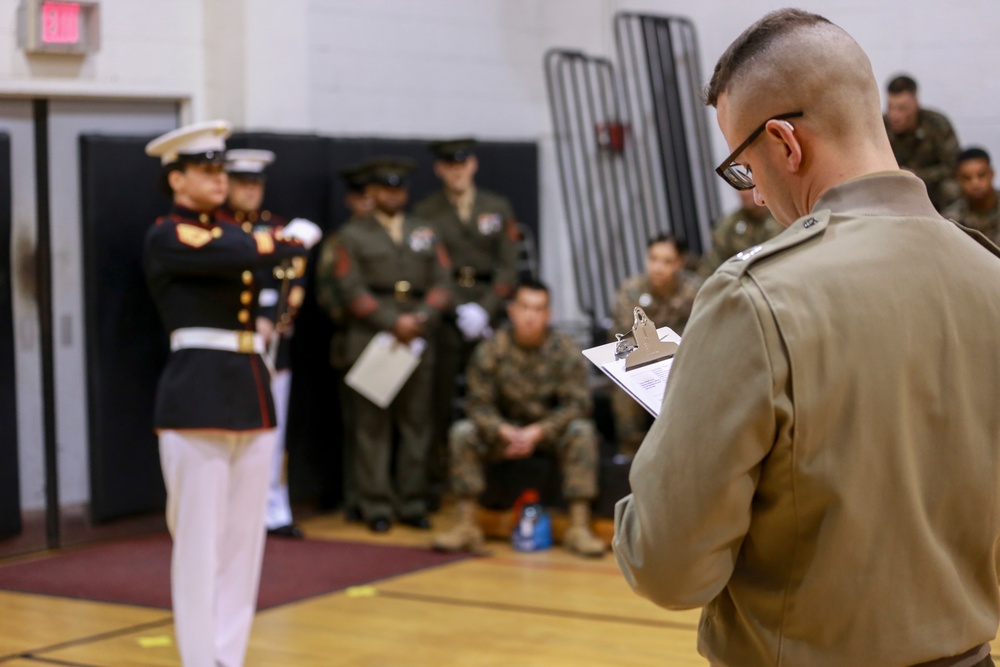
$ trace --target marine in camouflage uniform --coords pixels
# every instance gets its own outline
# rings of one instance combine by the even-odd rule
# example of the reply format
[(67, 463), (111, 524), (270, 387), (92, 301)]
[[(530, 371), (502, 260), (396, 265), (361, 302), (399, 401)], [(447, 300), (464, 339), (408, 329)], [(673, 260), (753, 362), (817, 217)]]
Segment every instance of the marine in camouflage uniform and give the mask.
[(887, 85), (887, 107), (884, 120), (893, 153), (900, 167), (913, 172), (925, 183), (932, 202), (937, 210), (941, 211), (959, 197), (960, 191), (954, 175), (957, 157), (960, 151), (960, 144), (950, 121), (941, 113), (920, 107), (917, 97), (917, 83), (906, 75), (896, 77)]
[(980, 231), (996, 244), (1000, 245), (1000, 191), (994, 190), (996, 199), (993, 206), (986, 210), (972, 210), (968, 201), (963, 197), (953, 203), (944, 210), (943, 216), (960, 223), (965, 226)]
[[(668, 326), (681, 335), (691, 312), (696, 295), (702, 284), (702, 279), (692, 271), (682, 270), (677, 275), (673, 290), (666, 294), (655, 290), (647, 274), (638, 275), (627, 280), (618, 290), (614, 310), (614, 328), (612, 332), (612, 341), (615, 333), (628, 333), (634, 324), (634, 308), (639, 305), (656, 327)], [(631, 397), (618, 387), (613, 387), (611, 401), (619, 453), (630, 458), (634, 455), (652, 423), (652, 417)]]
[[(430, 442), (430, 423), (427, 417), (430, 407), (434, 328), (451, 303), (450, 262), (433, 229), (423, 221), (401, 213), (406, 200), (405, 177), (413, 167), (410, 161), (399, 159), (380, 159), (370, 162), (372, 182), (367, 186), (376, 204), (376, 212), (341, 228), (334, 271), (346, 304), (347, 320), (345, 359), (351, 365), (378, 332), (390, 331), (404, 344), (422, 336), (428, 342), (419, 364), (387, 409), (382, 409), (352, 389), (351, 395), (356, 441), (354, 476), (362, 516), (374, 532), (387, 532), (394, 513), (405, 524), (424, 529), (431, 527), (426, 514), (426, 458)], [(390, 481), (393, 429), (397, 429), (400, 437), (395, 466), (395, 489)]]
[[(612, 310), (613, 322), (610, 339), (615, 341), (615, 334), (627, 334), (634, 325), (634, 308), (639, 305), (656, 327), (666, 326), (681, 334), (690, 316), (695, 297), (703, 282), (698, 275), (685, 269), (686, 245), (669, 234), (662, 234), (649, 241), (646, 260), (646, 272), (628, 279), (619, 288)], [(619, 387), (612, 386), (611, 401), (619, 454), (632, 458), (652, 423), (652, 418), (638, 403)]]
[[(784, 229), (773, 217), (768, 209), (754, 204), (752, 191), (740, 191), (742, 205), (740, 209), (727, 214), (718, 220), (712, 232), (712, 247), (709, 253), (705, 255), (699, 266), (699, 274), (704, 278), (710, 276), (723, 262), (742, 251), (765, 242), (781, 233)], [(659, 321), (651, 317), (660, 327)]]
[(687, 270), (681, 270), (677, 276), (674, 288), (668, 293), (658, 292), (653, 286), (647, 274), (643, 274), (631, 277), (622, 284), (617, 293), (614, 311), (614, 333), (624, 333), (632, 329), (634, 321), (633, 311), (635, 306), (642, 307), (647, 316), (657, 327), (668, 326), (679, 334), (683, 333), (684, 328), (690, 315), (695, 297), (703, 282), (697, 274)]
[(994, 174), (988, 153), (980, 148), (969, 148), (959, 154), (956, 169), (957, 179), (963, 195), (941, 213), (946, 217), (981, 232), (996, 244), (1000, 245), (1000, 192), (993, 187)]
[[(597, 495), (598, 449), (596, 428), (589, 417), (591, 406), (587, 373), (580, 350), (568, 336), (548, 328), (548, 292), (541, 283), (523, 283), (511, 308), (512, 327), (499, 330), (493, 339), (482, 342), (476, 349), (467, 369), (468, 387), (466, 401), (467, 419), (457, 421), (450, 429), (451, 483), (458, 500), (459, 523), (450, 531), (435, 536), (434, 547), (448, 551), (474, 548), (481, 544), (483, 536), (474, 519), (475, 500), (485, 489), (483, 463), (518, 457), (538, 452), (558, 458), (563, 480), (563, 494), (570, 504), (571, 526), (564, 540), (564, 547), (583, 555), (601, 555), (606, 546), (589, 531), (589, 503)], [(511, 453), (512, 441), (506, 434), (512, 429), (536, 429), (538, 441), (524, 453)], [(518, 307), (544, 310), (544, 321), (536, 334), (523, 324), (517, 311)], [(532, 339), (531, 345), (518, 342)]]
[(940, 210), (954, 200), (958, 194), (958, 188), (953, 176), (955, 159), (960, 149), (959, 142), (951, 124), (945, 116), (937, 112), (921, 108), (918, 117), (918, 125), (915, 130), (902, 134), (896, 134), (889, 130), (888, 132), (893, 151), (900, 166), (915, 173), (925, 183), (934, 205)]
[(468, 362), (476, 343), (488, 336), (500, 321), (517, 279), (517, 235), (515, 214), (507, 198), (475, 186), (474, 178), (478, 165), (472, 138), (430, 142), (428, 147), (435, 157), (434, 170), (444, 185), (443, 189), (427, 197), (414, 207), (414, 214), (434, 225), (452, 261), (456, 310), (447, 314), (438, 332), (434, 390), (435, 400), (433, 409), (434, 429), (429, 471), (432, 503), (446, 484), (448, 471), (448, 428), (452, 421), (457, 379)]

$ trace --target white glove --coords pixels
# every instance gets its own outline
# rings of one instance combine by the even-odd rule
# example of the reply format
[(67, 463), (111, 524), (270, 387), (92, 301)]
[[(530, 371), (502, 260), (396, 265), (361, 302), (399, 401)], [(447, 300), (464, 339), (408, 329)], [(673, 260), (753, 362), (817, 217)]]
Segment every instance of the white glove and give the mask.
[(288, 239), (297, 240), (308, 249), (313, 247), (316, 243), (320, 241), (323, 235), (322, 231), (315, 223), (303, 218), (295, 218), (288, 223), (283, 229), (281, 233), (283, 238)]
[(478, 339), (486, 335), (489, 330), (489, 314), (477, 303), (473, 302), (469, 302), (456, 307), (457, 321), (457, 325), (462, 332), (465, 339), (470, 341)]

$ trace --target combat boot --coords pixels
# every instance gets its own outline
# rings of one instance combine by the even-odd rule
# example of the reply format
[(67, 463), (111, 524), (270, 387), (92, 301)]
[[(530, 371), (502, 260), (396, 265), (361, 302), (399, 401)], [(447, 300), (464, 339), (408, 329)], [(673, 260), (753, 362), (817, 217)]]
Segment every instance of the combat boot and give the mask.
[(482, 547), (484, 540), (483, 532), (476, 522), (476, 502), (471, 499), (459, 499), (456, 504), (457, 522), (450, 530), (435, 534), (432, 540), (432, 546), (435, 550), (451, 552), (458, 551), (474, 551)]
[(563, 546), (568, 550), (583, 556), (596, 557), (603, 555), (607, 548), (606, 544), (592, 533), (590, 527), (590, 512), (588, 501), (582, 500), (575, 500), (570, 504), (570, 525), (563, 538)]

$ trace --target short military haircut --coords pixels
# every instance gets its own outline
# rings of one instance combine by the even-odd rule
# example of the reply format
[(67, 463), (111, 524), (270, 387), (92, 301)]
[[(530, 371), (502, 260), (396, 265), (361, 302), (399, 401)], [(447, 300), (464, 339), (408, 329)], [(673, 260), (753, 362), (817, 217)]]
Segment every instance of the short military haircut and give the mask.
[(647, 250), (660, 243), (668, 243), (674, 246), (678, 254), (683, 255), (687, 253), (689, 248), (686, 242), (679, 239), (669, 232), (663, 232), (651, 238), (647, 244)]
[(916, 81), (912, 78), (906, 75), (899, 75), (890, 80), (887, 86), (887, 92), (894, 95), (904, 93), (908, 93), (916, 95), (918, 87)]
[(956, 167), (967, 161), (980, 159), (985, 160), (987, 164), (991, 164), (990, 157), (986, 150), (979, 147), (969, 147), (958, 154), (956, 161)]
[(527, 278), (520, 281), (516, 288), (513, 295), (516, 300), (518, 293), (522, 290), (540, 291), (545, 293), (547, 297), (550, 297), (550, 291), (547, 285), (541, 281), (533, 278)]
[(779, 39), (800, 28), (813, 26), (817, 24), (832, 24), (829, 20), (819, 15), (796, 9), (783, 9), (769, 13), (745, 30), (730, 46), (717, 63), (712, 78), (705, 91), (705, 103), (715, 108), (719, 98), (730, 86), (746, 67), (751, 66), (755, 58), (764, 52)]

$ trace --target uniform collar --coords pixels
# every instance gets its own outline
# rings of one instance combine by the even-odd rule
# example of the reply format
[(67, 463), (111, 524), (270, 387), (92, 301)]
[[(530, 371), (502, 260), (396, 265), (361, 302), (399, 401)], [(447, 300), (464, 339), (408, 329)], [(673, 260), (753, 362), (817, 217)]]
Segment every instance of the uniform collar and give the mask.
[(545, 337), (539, 345), (535, 346), (522, 346), (517, 340), (514, 334), (513, 325), (509, 323), (506, 328), (506, 334), (512, 346), (520, 350), (528, 352), (536, 352), (543, 351), (550, 347), (554, 338), (553, 331), (551, 326), (546, 327)]
[(175, 203), (171, 206), (170, 215), (173, 217), (196, 223), (207, 224), (211, 224), (215, 222), (215, 216), (213, 211), (207, 212), (199, 212), (179, 205)]
[(817, 201), (813, 207), (812, 212), (828, 209), (836, 215), (879, 216), (905, 216), (940, 217), (931, 203), (924, 183), (917, 177), (911, 173), (900, 170), (871, 173), (839, 184), (826, 191)]
[(471, 185), (467, 190), (460, 194), (454, 194), (445, 189), (444, 192), (446, 198), (452, 206), (458, 208), (464, 206), (471, 207), (476, 197), (476, 189), (475, 185)]
[(375, 211), (372, 217), (380, 224), (387, 227), (398, 225), (402, 225), (405, 215), (402, 211), (394, 215), (389, 215), (379, 211)]

